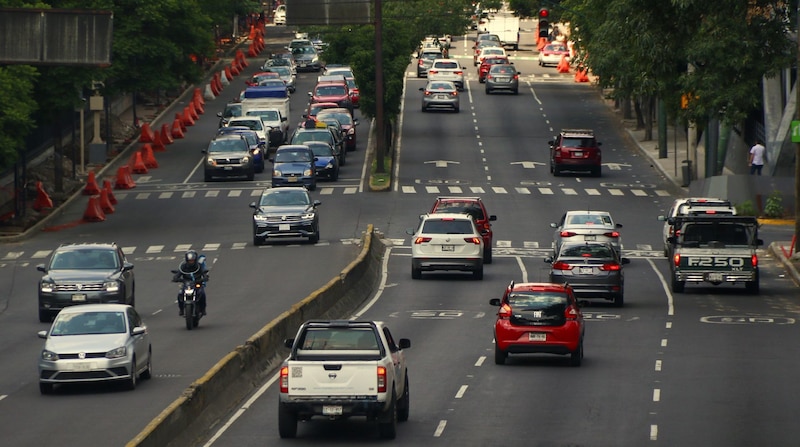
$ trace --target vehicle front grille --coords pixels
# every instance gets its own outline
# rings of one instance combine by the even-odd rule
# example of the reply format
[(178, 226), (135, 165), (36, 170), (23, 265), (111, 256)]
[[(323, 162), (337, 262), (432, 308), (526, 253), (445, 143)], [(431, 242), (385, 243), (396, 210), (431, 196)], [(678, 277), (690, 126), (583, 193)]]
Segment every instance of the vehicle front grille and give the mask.
[[(85, 358), (89, 359), (90, 358), (104, 358), (106, 353), (104, 352), (98, 352), (94, 353), (85, 353)], [(68, 354), (59, 354), (59, 359), (78, 359), (80, 358), (78, 354), (76, 353), (70, 353)]]
[(236, 165), (241, 164), (241, 159), (239, 158), (216, 158), (215, 161), (217, 165)]
[(301, 216), (294, 215), (296, 216), (268, 216), (267, 221), (271, 223), (284, 223), (297, 222), (302, 221)]
[(55, 284), (54, 290), (58, 292), (82, 292), (103, 291), (104, 287), (103, 283), (90, 283), (72, 284), (66, 283), (68, 284)]

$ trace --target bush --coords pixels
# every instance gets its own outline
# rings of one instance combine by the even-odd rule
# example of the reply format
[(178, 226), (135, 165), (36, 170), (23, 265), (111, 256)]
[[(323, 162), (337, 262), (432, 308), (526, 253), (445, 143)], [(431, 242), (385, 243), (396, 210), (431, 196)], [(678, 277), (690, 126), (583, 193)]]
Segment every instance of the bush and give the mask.
[(780, 218), (784, 217), (784, 208), (782, 202), (782, 197), (781, 192), (776, 190), (767, 198), (765, 207), (764, 212), (765, 216), (771, 218)]
[(757, 216), (757, 212), (751, 200), (747, 200), (739, 204), (736, 204), (735, 207), (737, 215), (748, 216)]
[(384, 157), (384, 163), (385, 173), (377, 173), (377, 157), (374, 157), (371, 164), (370, 177), (370, 188), (374, 190), (387, 190), (390, 186), (392, 163), (391, 156), (388, 155)]

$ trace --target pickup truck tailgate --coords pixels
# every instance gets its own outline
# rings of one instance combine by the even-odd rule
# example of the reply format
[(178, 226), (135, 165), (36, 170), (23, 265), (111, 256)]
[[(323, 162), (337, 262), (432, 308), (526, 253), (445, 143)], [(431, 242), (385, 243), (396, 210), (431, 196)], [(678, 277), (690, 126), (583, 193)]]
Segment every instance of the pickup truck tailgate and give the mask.
[(360, 361), (356, 362), (341, 361), (317, 362), (292, 361), (289, 366), (288, 385), (289, 393), (292, 397), (313, 396), (346, 396), (350, 397), (365, 396), (375, 397), (378, 392), (377, 363)]

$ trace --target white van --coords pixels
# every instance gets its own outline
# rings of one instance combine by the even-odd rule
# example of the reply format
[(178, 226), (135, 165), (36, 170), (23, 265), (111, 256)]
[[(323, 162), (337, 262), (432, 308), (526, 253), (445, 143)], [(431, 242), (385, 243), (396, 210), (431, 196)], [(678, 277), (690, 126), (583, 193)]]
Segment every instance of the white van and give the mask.
[(275, 25), (286, 25), (286, 5), (280, 5), (273, 11), (273, 21)]

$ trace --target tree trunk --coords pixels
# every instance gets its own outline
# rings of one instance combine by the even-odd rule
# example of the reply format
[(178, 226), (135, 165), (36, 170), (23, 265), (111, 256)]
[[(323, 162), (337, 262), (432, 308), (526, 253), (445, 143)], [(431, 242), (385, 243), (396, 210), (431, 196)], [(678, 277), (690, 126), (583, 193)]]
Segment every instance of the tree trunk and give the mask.
[(643, 97), (646, 109), (645, 112), (645, 116), (644, 129), (645, 133), (644, 137), (644, 141), (651, 141), (653, 138), (653, 127), (655, 111), (655, 97), (651, 96)]
[(644, 128), (644, 124), (643, 111), (641, 107), (641, 98), (637, 97), (637, 98), (633, 100), (634, 110), (635, 108), (636, 122), (636, 130), (640, 130)]

